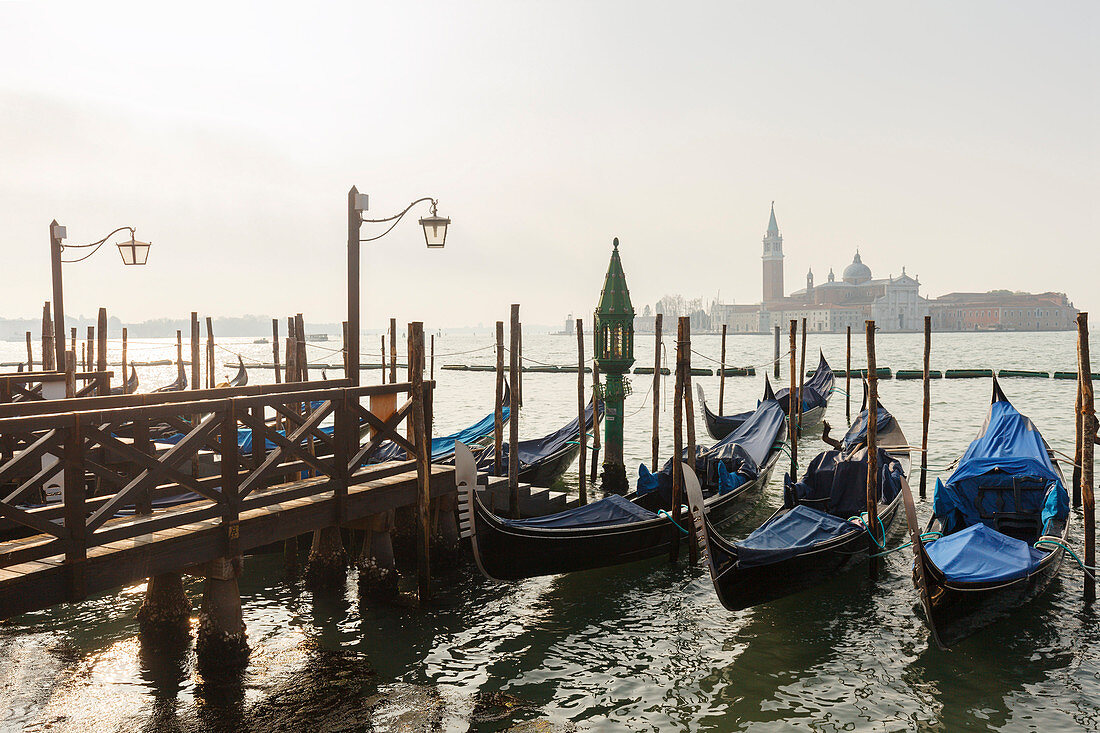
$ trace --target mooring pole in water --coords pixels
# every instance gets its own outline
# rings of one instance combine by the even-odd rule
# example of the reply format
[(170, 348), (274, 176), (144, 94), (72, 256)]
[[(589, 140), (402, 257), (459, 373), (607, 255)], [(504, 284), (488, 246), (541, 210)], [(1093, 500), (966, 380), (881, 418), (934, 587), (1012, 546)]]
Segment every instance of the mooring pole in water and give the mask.
[[(56, 369), (57, 358), (53, 334), (53, 325), (50, 301), (44, 302), (41, 330), (42, 366), (43, 371), (52, 371)], [(58, 337), (64, 339), (64, 331)]]
[(282, 379), (280, 372), (279, 341), (279, 324), (277, 318), (272, 318), (272, 350), (274, 370), (274, 382), (277, 384), (281, 383)]
[(805, 377), (805, 363), (806, 349), (807, 327), (807, 319), (802, 317), (801, 324), (801, 349), (799, 375), (798, 384), (798, 429), (800, 433), (802, 429), (803, 403), (803, 396)]
[(658, 461), (660, 440), (659, 432), (660, 388), (661, 366), (661, 356), (663, 321), (663, 314), (657, 313), (655, 317), (655, 356), (652, 392), (653, 394), (652, 419), (652, 470), (655, 474), (658, 470)]
[(850, 409), (851, 405), (850, 393), (851, 381), (851, 326), (846, 326), (846, 364), (845, 373), (846, 377), (845, 386), (846, 408), (846, 419), (849, 425), (851, 424), (851, 413)]
[(128, 352), (128, 328), (122, 327), (122, 356), (121, 360), (122, 370), (122, 394), (129, 394), (127, 366)]
[(928, 441), (930, 414), (930, 361), (931, 339), (931, 316), (927, 314), (924, 318), (924, 354), (923, 377), (923, 414), (921, 456), (921, 475), (919, 489), (919, 497), (922, 501), (926, 498)]
[[(678, 317), (674, 399), (673, 430), (674, 444), (672, 500), (672, 520), (675, 524), (680, 525), (680, 510), (682, 498), (683, 485), (682, 461), (684, 450), (682, 421), (685, 383), (684, 378), (687, 367), (685, 336), (685, 325), (688, 321), (688, 317)], [(670, 551), (670, 561), (677, 561), (679, 546), (679, 529), (674, 529), (672, 533), (673, 539)]]
[(780, 346), (781, 342), (780, 329), (780, 325), (776, 324), (774, 327), (774, 346), (773, 369), (773, 375), (777, 380), (780, 376)]
[(1075, 403), (1075, 446), (1072, 476), (1072, 504), (1075, 509), (1082, 506), (1082, 470), (1083, 444), (1085, 432), (1085, 427), (1083, 421), (1083, 380), (1080, 369), (1078, 364), (1078, 376)]
[[(414, 322), (409, 325), (407, 353), (413, 403), (412, 417), (417, 453), (417, 475), (418, 479), (417, 510), (419, 525), (417, 537), (418, 593), (420, 603), (426, 603), (430, 598), (430, 535), (431, 531), (430, 508), (431, 443), (428, 434), (425, 407), (425, 391), (423, 382), (424, 364), (424, 344), (423, 323)], [(513, 440), (511, 453), (519, 456), (515, 447), (518, 441)], [(518, 493), (514, 494), (518, 502)]]
[(396, 383), (397, 357), (396, 318), (390, 318), (390, 373), (389, 380), (391, 384)]
[(381, 384), (386, 384), (386, 337), (384, 333), (380, 335), (380, 360)]
[(216, 375), (215, 344), (212, 326), (212, 318), (208, 316), (206, 318), (207, 346), (207, 353), (206, 357), (208, 386), (213, 389), (217, 383)]
[(797, 464), (797, 444), (798, 440), (796, 424), (796, 415), (794, 405), (797, 394), (797, 376), (796, 363), (797, 351), (796, 347), (797, 329), (797, 320), (791, 318), (789, 327), (790, 363), (790, 386), (788, 392), (788, 404), (787, 417), (790, 441), (791, 463), (791, 477), (793, 481), (798, 481)]
[(26, 346), (28, 361), (28, 371), (34, 371), (34, 363), (32, 341), (32, 334), (29, 330), (25, 332), (26, 338)]
[(430, 380), (434, 381), (434, 375), (435, 353), (434, 343), (435, 335), (431, 333), (430, 338), (430, 365), (429, 374)]
[(182, 347), (182, 330), (177, 329), (177, 380), (182, 383), (185, 373), (184, 364), (182, 354), (183, 354)]
[(719, 416), (724, 414), (723, 405), (724, 407), (724, 385), (726, 373), (726, 348), (727, 324), (723, 324), (721, 336), (721, 355), (719, 375)]
[[(867, 463), (867, 482), (866, 489), (867, 511), (867, 527), (872, 539), (876, 537), (878, 526), (877, 506), (878, 502), (877, 429), (877, 372), (875, 348), (875, 322), (869, 319), (866, 323), (868, 400)], [(878, 575), (879, 558), (870, 557), (870, 578), (876, 579)], [(870, 542), (869, 547), (869, 554), (874, 555), (880, 550), (876, 542)], [(885, 545), (885, 532), (881, 541)]]
[[(70, 350), (74, 353), (74, 357), (77, 352), (77, 327), (71, 327), (71, 343)], [(1079, 412), (1079, 400), (1078, 405), (1077, 411)], [(1079, 465), (1079, 459), (1075, 462)], [(82, 349), (85, 347), (81, 344)]]
[[(684, 317), (685, 362), (683, 394), (687, 433), (687, 450), (689, 466), (692, 470), (697, 472), (699, 468), (695, 465), (696, 445), (694, 410), (691, 374), (691, 342), (690, 317)], [(689, 563), (693, 565), (698, 561), (698, 544), (695, 538), (695, 524), (689, 519), (688, 523), (689, 537)], [(680, 472), (681, 486), (681, 496), (684, 496), (683, 483), (683, 472), (682, 467)], [(681, 503), (677, 503), (677, 511)]]
[(578, 349), (577, 390), (579, 437), (579, 498), (582, 505), (587, 504), (587, 480), (586, 469), (587, 435), (585, 415), (585, 395), (586, 385), (584, 375), (584, 345), (583, 320), (578, 318), (575, 323)]
[[(98, 312), (97, 319), (97, 349), (96, 372), (105, 372), (108, 366), (107, 351), (107, 339), (108, 333), (106, 308), (101, 307)], [(105, 377), (100, 377), (98, 395), (105, 396), (110, 395), (110, 386), (109, 379)], [(122, 373), (125, 381), (125, 363), (123, 363)]]
[[(504, 321), (496, 321), (496, 383), (494, 417), (494, 453), (495, 467), (492, 475), (498, 476), (502, 475), (501, 468), (501, 459), (503, 448), (503, 403), (505, 378), (504, 377)], [(586, 467), (582, 465), (580, 470), (584, 471)]]
[(520, 366), (519, 361), (519, 329), (520, 325), (519, 314), (520, 304), (511, 304), (510, 334), (510, 380), (509, 453), (508, 478), (510, 516), (514, 519), (519, 519), (519, 481), (518, 477), (519, 465), (518, 445), (519, 441), (519, 409), (520, 405), (518, 383)]
[[(600, 380), (599, 365), (598, 361), (594, 358), (592, 363), (593, 375), (593, 397), (596, 413), (594, 418), (593, 441), (593, 451), (589, 479), (590, 484), (595, 486), (598, 475), (599, 457), (601, 449), (601, 442), (599, 408), (602, 401), (600, 397)], [(595, 328), (594, 330), (594, 350), (595, 348)]]
[(350, 350), (349, 349), (350, 342), (349, 331), (349, 324), (346, 320), (341, 323), (342, 337), (342, 351), (343, 365), (346, 378), (350, 379), (351, 369), (351, 363), (349, 359)]
[[(1094, 448), (1097, 431), (1089, 345), (1088, 313), (1079, 313), (1077, 317), (1078, 331), (1078, 379), (1080, 387), (1081, 400), (1080, 423), (1082, 427), (1081, 481), (1084, 521), (1085, 564), (1090, 567), (1095, 567), (1095, 509), (1093, 479), (1094, 475)], [(1084, 591), (1085, 602), (1092, 603), (1096, 599), (1095, 576), (1086, 573)]]
[(84, 371), (91, 371), (94, 369), (95, 359), (95, 326), (87, 326), (87, 340), (86, 359), (84, 365)]
[(199, 340), (200, 336), (198, 312), (191, 312), (191, 389), (196, 390), (201, 389), (201, 373), (200, 350)]

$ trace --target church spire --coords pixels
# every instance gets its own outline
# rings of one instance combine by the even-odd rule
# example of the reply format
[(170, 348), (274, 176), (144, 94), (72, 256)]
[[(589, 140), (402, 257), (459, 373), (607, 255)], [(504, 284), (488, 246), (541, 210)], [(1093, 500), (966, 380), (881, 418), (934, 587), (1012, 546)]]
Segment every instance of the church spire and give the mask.
[(768, 226), (767, 233), (770, 236), (779, 236), (779, 230), (774, 211), (774, 201), (772, 201), (771, 206), (770, 218)]

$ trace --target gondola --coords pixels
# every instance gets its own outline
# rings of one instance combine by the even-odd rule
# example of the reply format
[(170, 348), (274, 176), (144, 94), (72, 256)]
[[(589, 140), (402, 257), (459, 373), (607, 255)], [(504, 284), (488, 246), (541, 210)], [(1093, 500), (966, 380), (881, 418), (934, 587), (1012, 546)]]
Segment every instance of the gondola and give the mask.
[(139, 379), (133, 361), (131, 361), (130, 368), (130, 373), (125, 385), (111, 388), (110, 393), (113, 395), (132, 394), (136, 392), (139, 386)]
[[(625, 496), (610, 495), (603, 499), (556, 514), (524, 520), (510, 520), (494, 515), (476, 493), (476, 465), (473, 453), (464, 444), (456, 446), (456, 481), (459, 487), (459, 518), (462, 535), (470, 538), (476, 563), (483, 574), (493, 579), (510, 580), (612, 566), (656, 556), (668, 552), (675, 537), (682, 529), (673, 524), (668, 514), (663, 493), (659, 490), (641, 493), (636, 490)], [(782, 451), (785, 423), (779, 405), (773, 400), (761, 404), (755, 418), (746, 423), (727, 449), (737, 437), (745, 445), (744, 456), (752, 459), (758, 467), (753, 476), (724, 492), (716, 488), (706, 500), (708, 507), (722, 512), (759, 494)], [(695, 464), (708, 467), (706, 459)]]
[[(575, 460), (580, 450), (580, 441), (586, 438), (593, 428), (593, 409), (591, 401), (586, 409), (583, 436), (579, 426), (579, 420), (575, 418), (561, 428), (541, 438), (519, 441), (519, 481), (538, 486), (550, 486), (561, 478)], [(495, 446), (487, 446), (477, 457), (477, 470), (493, 475), (497, 465)], [(503, 443), (500, 461), (500, 475), (507, 475), (509, 460), (509, 443)], [(600, 413), (602, 417), (604, 406), (600, 404)]]
[[(796, 483), (785, 475), (784, 505), (742, 541), (729, 541), (714, 530), (710, 516), (691, 517), (698, 526), (714, 587), (724, 607), (737, 611), (796, 593), (819, 584), (867, 558), (868, 552), (880, 549), (902, 502), (902, 491), (912, 461), (907, 441), (896, 419), (879, 404), (876, 413), (878, 496), (877, 513), (882, 525), (874, 527), (874, 542), (865, 527), (867, 472), (867, 443), (868, 415), (865, 396), (864, 408), (838, 448), (819, 453), (809, 464), (802, 480)], [(704, 507), (699, 496), (693, 500), (689, 489), (689, 508)]]
[(162, 387), (153, 390), (153, 393), (160, 393), (182, 391), (188, 387), (188, 381), (185, 373), (181, 367), (175, 381)]
[[(803, 384), (803, 398), (802, 430), (814, 427), (820, 423), (824, 416), (828, 402), (834, 388), (835, 378), (822, 352), (819, 351), (819, 363), (812, 377)], [(708, 408), (701, 385), (697, 385), (697, 392), (701, 403), (708, 432), (713, 438), (720, 440), (741, 424), (753, 413), (749, 411), (731, 415), (717, 415)], [(775, 398), (783, 409), (787, 411), (789, 387), (773, 393), (769, 382), (766, 376), (764, 399)]]
[(1062, 561), (1069, 528), (1069, 499), (1060, 465), (1032, 421), (1015, 409), (994, 378), (991, 405), (984, 424), (945, 483), (937, 479), (933, 502), (933, 515), (921, 537), (910, 496), (905, 504), (915, 553), (914, 584), (919, 592), (924, 619), (937, 646), (947, 648), (1042, 593), (1057, 574)]
[(239, 366), (237, 374), (227, 382), (216, 385), (219, 387), (237, 387), (246, 386), (248, 382), (248, 378), (247, 371), (243, 363), (243, 359), (238, 355), (238, 360)]

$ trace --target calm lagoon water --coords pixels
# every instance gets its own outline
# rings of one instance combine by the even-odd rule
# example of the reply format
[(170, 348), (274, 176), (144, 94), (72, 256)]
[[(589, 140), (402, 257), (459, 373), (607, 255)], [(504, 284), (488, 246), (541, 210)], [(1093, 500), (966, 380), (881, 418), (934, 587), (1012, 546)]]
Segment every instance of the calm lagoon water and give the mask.
[[(469, 565), (437, 578), (435, 603), (359, 606), (352, 571), (346, 592), (316, 596), (285, 576), (280, 555), (249, 556), (241, 584), (253, 657), (243, 677), (229, 682), (204, 680), (195, 669), (192, 650), (163, 653), (141, 648), (134, 619), (144, 585), (0, 623), (0, 730), (60, 731), (329, 730), (823, 730), (1100, 730), (1100, 618), (1081, 603), (1082, 574), (1068, 562), (1046, 596), (945, 653), (931, 647), (926, 631), (913, 610), (909, 555), (902, 551), (888, 557), (880, 580), (872, 584), (859, 569), (802, 594), (736, 614), (722, 609), (703, 570), (661, 561), (502, 585), (485, 580)], [(934, 369), (973, 367), (1076, 370), (1075, 334), (936, 334), (932, 355)], [(491, 411), (493, 374), (439, 370), (443, 363), (493, 363), (492, 337), (437, 334), (436, 435), (464, 426)], [(933, 381), (929, 466), (942, 470), (963, 451), (983, 420), (990, 394), (989, 380)], [(1008, 378), (1002, 387), (1057, 450), (1072, 454), (1074, 382)], [(523, 436), (543, 434), (573, 418), (576, 409), (575, 376), (524, 374)], [(631, 472), (650, 453), (650, 377), (637, 376), (627, 403), (626, 455)], [(880, 398), (897, 417), (912, 444), (920, 440), (921, 388), (919, 381), (881, 381)], [(892, 369), (921, 367), (922, 336), (885, 334), (878, 337), (878, 364)], [(528, 335), (524, 350), (531, 360), (557, 364), (576, 363), (574, 337)], [(729, 363), (764, 365), (771, 359), (771, 336), (736, 336), (728, 339)], [(763, 388), (763, 367), (758, 377), (726, 379), (727, 411), (751, 408)], [(780, 501), (781, 475), (775, 475), (753, 518), (725, 528), (730, 536), (744, 535)], [(810, 335), (808, 367), (822, 348), (833, 367), (844, 364), (844, 336)], [(720, 350), (718, 336), (695, 336), (693, 365), (713, 367)], [(129, 345), (134, 359), (172, 358), (175, 344), (155, 339)], [(671, 377), (662, 386), (662, 455), (671, 454)], [(267, 362), (271, 348), (245, 339), (218, 342), (227, 349)], [(173, 381), (174, 367), (139, 368), (144, 390)], [(845, 425), (844, 392), (836, 393), (826, 418), (839, 429)], [(638, 364), (652, 365), (653, 338), (638, 335)], [(813, 434), (800, 447), (800, 466), (823, 447)], [(717, 401), (718, 378), (698, 378), (713, 408)], [(0, 342), (0, 361), (18, 360), (22, 345)], [(339, 362), (332, 345), (316, 344), (313, 359)], [(865, 363), (864, 340), (855, 336), (853, 366)], [(1075, 512), (1071, 540), (1081, 546), (1080, 514)], [(271, 381), (271, 372), (254, 370), (251, 381)], [(197, 609), (201, 584), (188, 586)], [(931, 510), (929, 502), (917, 505), (923, 520)], [(700, 443), (710, 440), (697, 416)], [(576, 486), (575, 466), (564, 484)]]

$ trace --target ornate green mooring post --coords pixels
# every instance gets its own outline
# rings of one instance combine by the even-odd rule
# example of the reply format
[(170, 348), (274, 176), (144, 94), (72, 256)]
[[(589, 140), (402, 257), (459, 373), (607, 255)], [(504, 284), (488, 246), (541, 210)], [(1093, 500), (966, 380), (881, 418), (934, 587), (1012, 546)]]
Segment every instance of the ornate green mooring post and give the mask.
[(628, 487), (623, 456), (623, 421), (624, 399), (630, 392), (629, 380), (624, 377), (633, 363), (634, 313), (618, 251), (619, 242), (615, 237), (613, 251), (599, 303), (595, 312), (595, 355), (601, 372), (605, 377), (602, 393), (604, 404), (605, 438), (602, 486), (606, 492), (625, 493)]

